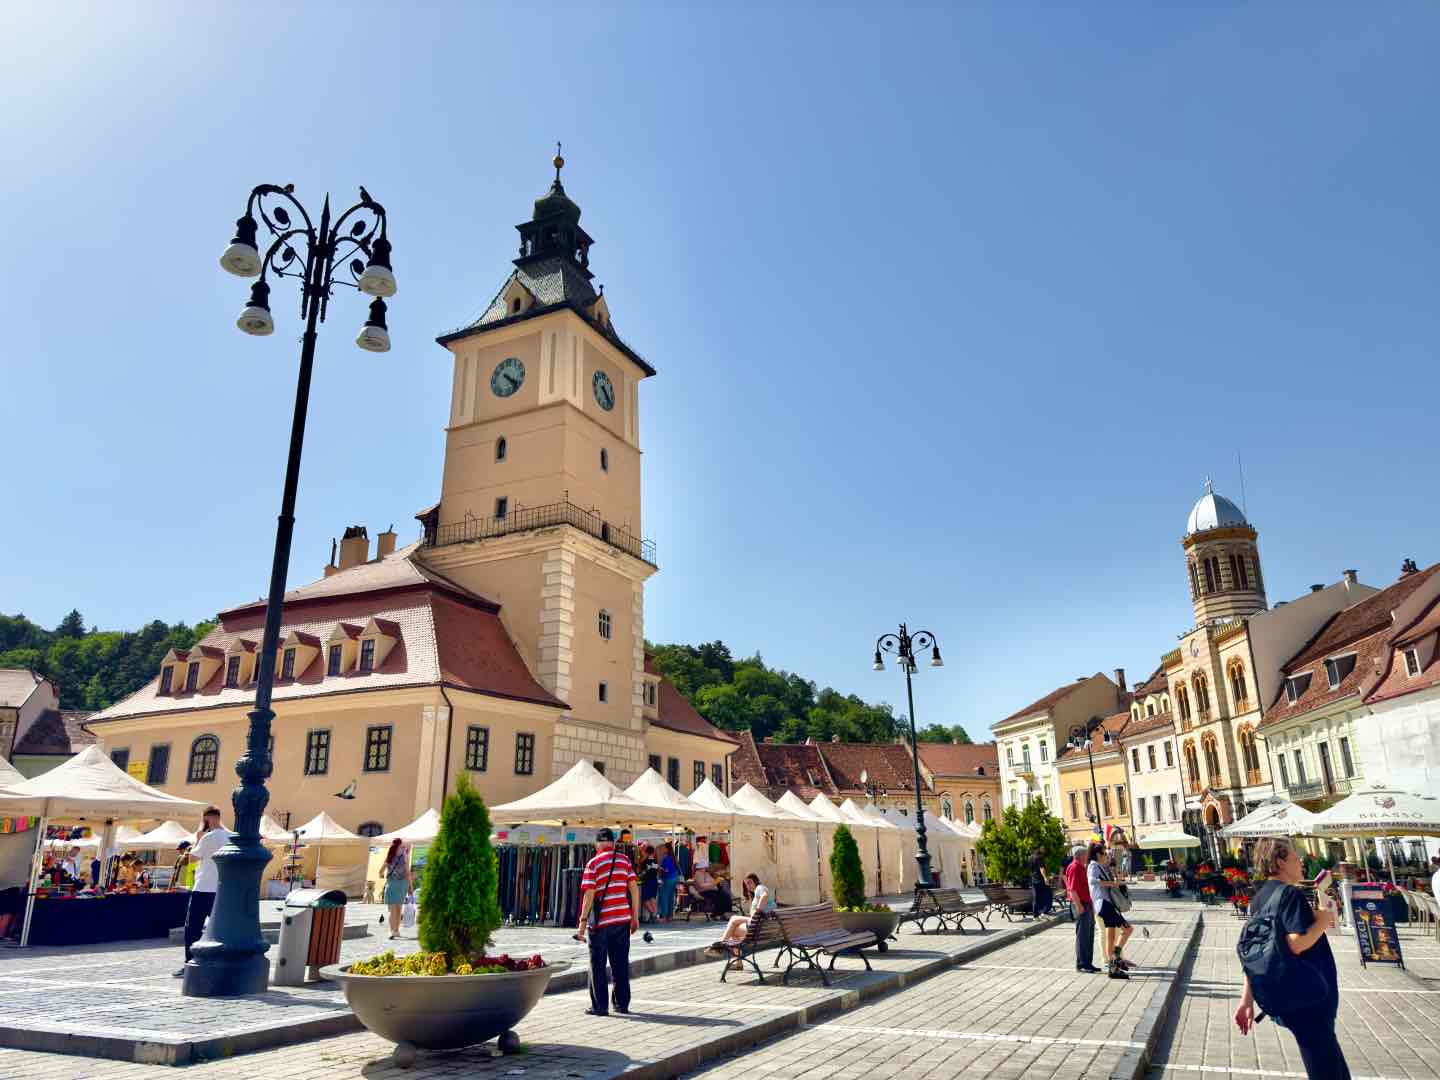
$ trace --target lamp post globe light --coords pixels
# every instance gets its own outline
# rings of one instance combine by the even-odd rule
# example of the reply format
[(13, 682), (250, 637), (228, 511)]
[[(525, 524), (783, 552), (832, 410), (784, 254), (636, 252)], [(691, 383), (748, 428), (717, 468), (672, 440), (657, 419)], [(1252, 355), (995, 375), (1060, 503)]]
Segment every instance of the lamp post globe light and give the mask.
[[(232, 793), (235, 834), (215, 856), (218, 880), (213, 910), (204, 935), (184, 968), (182, 993), (188, 996), (215, 997), (263, 992), (268, 986), (269, 968), (259, 922), (259, 890), (262, 871), (271, 856), (262, 844), (258, 827), (270, 795), (264, 783), (273, 769), (269, 753), (275, 664), (294, 522), (294, 510), (318, 324), (324, 321), (332, 288), (341, 284), (376, 298), (356, 343), (366, 350), (384, 353), (390, 346), (383, 298), (396, 293), (385, 210), (360, 187), (360, 201), (333, 219), (327, 194), (317, 226), (288, 185), (261, 184), (252, 190), (233, 237), (219, 260), (223, 269), (242, 278), (257, 278), (236, 325), (247, 334), (264, 337), (274, 332), (268, 276), (300, 281), (300, 313), (305, 322), (287, 464), (272, 565), (254, 708), (250, 713), (246, 750), (235, 765), (240, 784)], [(262, 256), (257, 238), (262, 221), (272, 238)]]
[[(1092, 784), (1093, 813), (1088, 816), (1089, 821), (1095, 825), (1097, 833), (1103, 842), (1105, 837), (1094, 767), (1092, 736), (1095, 731), (1103, 727), (1103, 718), (1093, 715), (1085, 724), (1072, 727), (1069, 733), (1068, 745), (1077, 751), (1083, 749), (1087, 756)], [(1102, 743), (1108, 747), (1113, 741), (1110, 730), (1102, 730)]]
[(883, 653), (893, 654), (905, 674), (906, 682), (914, 787), (916, 802), (917, 863), (919, 871), (918, 887), (928, 887), (931, 882), (930, 864), (925, 823), (913, 698), (912, 676), (917, 669), (914, 650), (931, 650), (930, 666), (938, 668), (944, 666), (937, 640), (930, 631), (919, 631), (912, 635), (906, 624), (901, 623), (898, 633), (887, 633), (877, 639), (873, 668), (877, 671), (884, 671)]

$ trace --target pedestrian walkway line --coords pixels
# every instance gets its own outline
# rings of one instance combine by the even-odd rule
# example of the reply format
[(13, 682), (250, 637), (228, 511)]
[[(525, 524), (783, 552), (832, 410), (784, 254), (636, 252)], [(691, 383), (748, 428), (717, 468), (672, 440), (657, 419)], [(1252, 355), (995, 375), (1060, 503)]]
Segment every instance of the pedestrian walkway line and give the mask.
[(793, 1005), (775, 1005), (722, 1002), (699, 1002), (670, 999), (653, 999), (631, 998), (631, 1006), (638, 1005), (656, 1007), (690, 1007), (712, 1009), (781, 1012), (792, 1012), (804, 1007)]
[(827, 1034), (847, 1035), (860, 1034), (907, 1038), (926, 1038), (951, 1041), (968, 1041), (1031, 1044), (1045, 1046), (1090, 1047), (1101, 1049), (1144, 1049), (1145, 1043), (1117, 1040), (1088, 1039), (987, 1032), (973, 1032), (942, 1029), (921, 1029), (855, 1025), (832, 1022), (806, 1026), (806, 1029)]
[[(985, 964), (962, 964), (956, 967), (956, 971), (971, 970), (987, 970), (1017, 972), (1057, 972), (1062, 973), (1069, 972), (1076, 973), (1077, 969), (1072, 965), (1067, 967), (1061, 966), (1040, 966)], [(1152, 967), (1136, 962), (1134, 972), (1150, 973), (1175, 974), (1175, 969), (1160, 967)]]
[[(1171, 1063), (1155, 1063), (1152, 1067), (1168, 1071), (1179, 1071), (1240, 1076), (1295, 1078), (1305, 1079), (1307, 1074), (1303, 1072), (1268, 1069)], [(1351, 1080), (1407, 1080), (1403, 1077), (1356, 1075)]]
[(78, 989), (93, 991), (113, 989), (127, 989), (180, 994), (179, 980), (173, 980), (176, 985), (170, 988), (133, 982), (106, 982), (102, 983), (47, 979), (36, 977), (12, 976), (0, 976), (0, 983), (28, 983), (30, 989), (38, 990), (51, 988)]

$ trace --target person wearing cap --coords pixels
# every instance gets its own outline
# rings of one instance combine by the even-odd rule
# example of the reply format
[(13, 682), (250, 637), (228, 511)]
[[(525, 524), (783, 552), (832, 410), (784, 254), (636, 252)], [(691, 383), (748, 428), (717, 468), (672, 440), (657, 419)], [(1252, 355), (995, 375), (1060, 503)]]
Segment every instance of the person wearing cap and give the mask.
[[(204, 810), (202, 827), (196, 841), (187, 853), (188, 858), (198, 865), (190, 894), (184, 930), (184, 947), (186, 964), (192, 959), (192, 948), (202, 935), (205, 924), (213, 908), (218, 880), (218, 871), (213, 858), (233, 834), (220, 824), (220, 810), (212, 805)], [(177, 979), (184, 976), (184, 966), (172, 973)]]
[(1065, 871), (1065, 883), (1068, 895), (1075, 912), (1075, 950), (1077, 971), (1088, 973), (1098, 973), (1100, 969), (1093, 964), (1095, 921), (1095, 908), (1090, 895), (1088, 877), (1089, 849), (1083, 845), (1077, 845), (1073, 850), (1073, 857)]
[(186, 879), (187, 868), (190, 861), (188, 854), (192, 845), (189, 840), (183, 840), (177, 846), (178, 855), (174, 863), (170, 883), (167, 890), (172, 892), (189, 885)]
[[(615, 834), (610, 828), (601, 828), (596, 835), (597, 854), (585, 865), (581, 881), (582, 898), (577, 938), (588, 941), (590, 956), (589, 984), (591, 1005), (586, 1011), (588, 1015), (605, 1016), (613, 999), (615, 1012), (628, 1015), (630, 999), (629, 966), (629, 938), (638, 930), (640, 906), (638, 880), (629, 858), (615, 850)], [(614, 979), (614, 996), (610, 997), (607, 965)]]

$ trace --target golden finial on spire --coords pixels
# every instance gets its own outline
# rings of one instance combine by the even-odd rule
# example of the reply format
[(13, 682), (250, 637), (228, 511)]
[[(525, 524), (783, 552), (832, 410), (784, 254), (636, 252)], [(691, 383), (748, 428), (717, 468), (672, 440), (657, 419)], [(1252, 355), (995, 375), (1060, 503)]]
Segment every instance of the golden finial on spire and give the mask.
[(556, 171), (555, 179), (557, 183), (560, 181), (560, 173), (565, 163), (564, 159), (561, 155), (561, 143), (557, 140), (556, 149), (556, 155), (553, 160), (552, 163)]

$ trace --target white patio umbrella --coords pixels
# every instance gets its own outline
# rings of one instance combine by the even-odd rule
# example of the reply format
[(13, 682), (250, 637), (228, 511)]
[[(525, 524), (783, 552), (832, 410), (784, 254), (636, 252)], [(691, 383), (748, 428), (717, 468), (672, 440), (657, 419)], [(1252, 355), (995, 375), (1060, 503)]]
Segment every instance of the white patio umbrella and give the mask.
[(144, 784), (117, 767), (95, 744), (45, 773), (7, 785), (0, 792), (0, 813), (33, 815), (40, 817), (21, 934), (21, 946), (28, 945), (36, 887), (43, 861), (42, 841), (49, 819), (101, 820), (105, 823), (101, 851), (112, 851), (117, 820), (146, 820), (180, 814), (198, 815), (204, 808), (204, 803), (172, 796)]
[(1309, 835), (1313, 834), (1313, 825), (1318, 815), (1279, 796), (1271, 796), (1262, 802), (1256, 810), (1220, 830), (1222, 837), (1267, 837)]
[(400, 829), (375, 837), (374, 841), (388, 843), (399, 838), (405, 845), (432, 843), (438, 835), (440, 824), (440, 812), (434, 808), (430, 808), (418, 818)]
[[(1370, 838), (1417, 836), (1440, 836), (1440, 798), (1381, 787), (1376, 787), (1352, 794), (1316, 816), (1312, 824), (1314, 834), (1322, 836)], [(1384, 852), (1393, 884), (1396, 879), (1388, 848)]]

